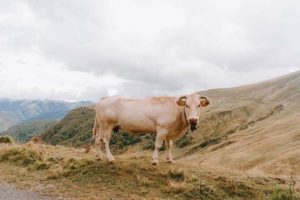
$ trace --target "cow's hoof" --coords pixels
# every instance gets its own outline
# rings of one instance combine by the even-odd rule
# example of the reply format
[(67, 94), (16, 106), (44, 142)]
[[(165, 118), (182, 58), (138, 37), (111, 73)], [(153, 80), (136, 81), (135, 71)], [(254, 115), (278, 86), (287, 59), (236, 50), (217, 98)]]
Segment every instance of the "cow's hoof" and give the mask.
[(173, 159), (171, 158), (172, 159), (168, 158), (167, 159), (167, 163), (173, 163)]
[(159, 162), (157, 161), (152, 161), (152, 165), (157, 166), (159, 165)]
[(96, 156), (96, 160), (99, 161), (103, 161), (103, 158), (99, 156)]
[(108, 163), (112, 164), (116, 164), (116, 160), (114, 159), (108, 161), (110, 162)]

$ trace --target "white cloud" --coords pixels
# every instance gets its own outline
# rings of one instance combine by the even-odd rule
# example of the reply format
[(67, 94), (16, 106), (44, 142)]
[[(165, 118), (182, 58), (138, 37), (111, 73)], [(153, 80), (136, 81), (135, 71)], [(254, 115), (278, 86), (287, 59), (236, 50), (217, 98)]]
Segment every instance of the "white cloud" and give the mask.
[(0, 0), (0, 84), (0, 96), (16, 98), (53, 98), (74, 100), (83, 99), (97, 99), (104, 95), (144, 96), (166, 94), (177, 94), (219, 87), (229, 87), (263, 80), (299, 69), (300, 39), (300, 1), (261, 0), (241, 1), (237, 0), (221, 1), (214, 0), (210, 1), (156, 0), (151, 1), (131, 0), (87, 0), (63, 0), (59, 1), (17, 0), (8, 1)]
[(3, 63), (1, 63), (0, 74), (0, 97), (21, 98), (33, 98), (56, 99), (73, 101), (76, 100), (96, 100), (102, 96), (111, 94), (110, 87), (117, 87), (121, 84), (129, 81), (119, 78), (112, 74), (107, 73), (100, 76), (85, 72), (73, 71), (69, 70), (52, 60), (46, 60), (43, 58), (36, 55), (24, 55), (15, 60), (15, 56), (6, 57)]

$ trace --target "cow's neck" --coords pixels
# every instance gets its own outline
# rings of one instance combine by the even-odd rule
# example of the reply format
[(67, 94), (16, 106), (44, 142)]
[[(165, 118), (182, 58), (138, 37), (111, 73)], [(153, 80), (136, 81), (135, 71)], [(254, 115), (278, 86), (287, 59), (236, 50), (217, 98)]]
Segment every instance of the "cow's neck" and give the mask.
[(186, 116), (184, 110), (180, 113), (180, 120), (181, 118), (180, 122), (177, 127), (174, 131), (174, 135), (170, 138), (174, 139), (177, 139), (187, 132), (189, 126), (187, 120), (186, 121)]
[(181, 112), (181, 120), (180, 127), (178, 129), (180, 133), (180, 135), (184, 134), (187, 130), (189, 125), (186, 114), (184, 108), (183, 108)]

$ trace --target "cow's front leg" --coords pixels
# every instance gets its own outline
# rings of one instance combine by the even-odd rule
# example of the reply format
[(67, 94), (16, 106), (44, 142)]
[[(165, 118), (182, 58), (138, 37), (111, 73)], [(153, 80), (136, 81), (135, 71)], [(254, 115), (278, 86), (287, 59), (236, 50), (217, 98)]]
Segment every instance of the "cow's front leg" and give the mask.
[(165, 129), (160, 129), (157, 133), (155, 143), (155, 147), (152, 159), (152, 164), (154, 165), (158, 165), (159, 161), (158, 160), (159, 149), (162, 147), (163, 143), (163, 142), (166, 138), (167, 132)]
[(168, 155), (167, 156), (167, 162), (172, 163), (173, 161), (171, 153), (172, 143), (173, 143), (171, 139), (166, 139), (166, 146)]

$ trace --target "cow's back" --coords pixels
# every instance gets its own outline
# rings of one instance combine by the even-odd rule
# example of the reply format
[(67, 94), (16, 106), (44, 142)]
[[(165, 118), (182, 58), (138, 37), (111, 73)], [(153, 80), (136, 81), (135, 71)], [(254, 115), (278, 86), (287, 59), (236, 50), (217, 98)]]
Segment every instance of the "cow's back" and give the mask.
[(121, 97), (108, 97), (99, 101), (96, 106), (96, 112), (98, 120), (102, 123), (107, 123), (113, 126), (118, 126), (122, 129), (129, 132), (136, 133), (155, 133), (158, 123), (170, 123), (176, 121), (176, 115), (177, 111), (174, 97), (156, 97), (140, 99), (133, 99)]

